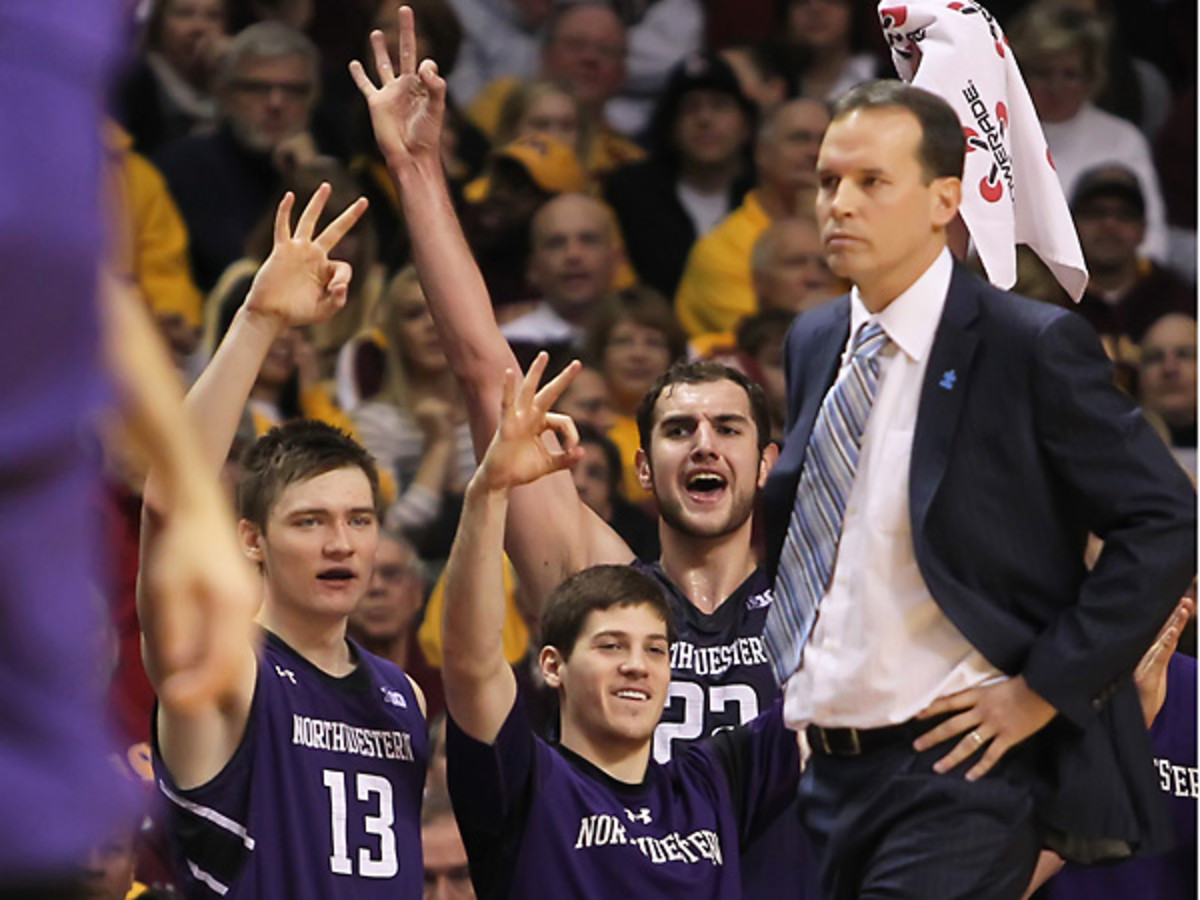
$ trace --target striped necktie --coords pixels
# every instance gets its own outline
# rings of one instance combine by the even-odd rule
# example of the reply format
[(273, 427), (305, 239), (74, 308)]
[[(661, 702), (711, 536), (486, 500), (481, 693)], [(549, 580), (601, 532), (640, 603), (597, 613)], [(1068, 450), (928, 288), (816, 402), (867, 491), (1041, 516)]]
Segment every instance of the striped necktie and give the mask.
[(879, 380), (878, 355), (889, 339), (877, 322), (867, 322), (860, 328), (851, 347), (851, 358), (822, 402), (808, 444), (774, 588), (774, 601), (768, 612), (763, 635), (774, 674), (781, 685), (800, 665), (803, 649), (816, 619), (817, 607), (829, 585), (835, 563), (845, 508), (854, 480), (864, 430)]

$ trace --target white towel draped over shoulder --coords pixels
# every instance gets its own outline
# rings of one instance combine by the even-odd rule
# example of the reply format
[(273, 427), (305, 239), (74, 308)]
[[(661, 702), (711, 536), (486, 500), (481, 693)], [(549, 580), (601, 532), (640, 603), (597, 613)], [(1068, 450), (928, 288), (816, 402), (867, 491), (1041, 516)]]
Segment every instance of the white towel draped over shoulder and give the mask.
[(1087, 285), (1087, 271), (1068, 205), (1053, 165), (1033, 103), (1000, 26), (984, 8), (975, 3), (920, 0), (901, 5), (885, 0), (879, 4), (879, 16), (900, 78), (942, 97), (955, 109), (968, 137), (961, 212), (991, 282), (1004, 289), (1012, 288), (1016, 280), (1016, 244), (1026, 244), (1037, 253), (1071, 297), (1078, 301)]

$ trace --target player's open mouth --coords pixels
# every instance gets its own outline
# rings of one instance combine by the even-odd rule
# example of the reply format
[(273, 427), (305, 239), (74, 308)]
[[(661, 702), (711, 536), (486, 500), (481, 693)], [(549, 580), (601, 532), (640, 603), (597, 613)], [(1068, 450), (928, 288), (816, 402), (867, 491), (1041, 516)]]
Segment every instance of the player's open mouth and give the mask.
[(356, 576), (352, 569), (339, 567), (328, 569), (318, 573), (317, 578), (323, 581), (332, 583), (347, 582), (354, 580)]
[(710, 502), (718, 498), (727, 486), (726, 479), (718, 473), (702, 471), (695, 473), (688, 477), (685, 487), (689, 495), (700, 502)]
[(633, 689), (624, 689), (616, 692), (617, 697), (624, 699), (642, 702), (650, 700), (649, 693), (641, 690)]

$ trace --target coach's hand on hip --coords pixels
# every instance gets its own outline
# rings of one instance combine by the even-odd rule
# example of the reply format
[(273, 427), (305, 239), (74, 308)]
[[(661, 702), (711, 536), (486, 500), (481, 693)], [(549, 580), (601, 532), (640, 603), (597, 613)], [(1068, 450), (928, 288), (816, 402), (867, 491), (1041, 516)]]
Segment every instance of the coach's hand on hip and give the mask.
[(950, 713), (957, 713), (914, 741), (914, 749), (922, 751), (959, 735), (964, 735), (952, 751), (937, 761), (932, 768), (939, 773), (950, 771), (986, 746), (986, 751), (980, 759), (965, 775), (966, 780), (974, 781), (986, 774), (1007, 751), (1038, 731), (1054, 718), (1056, 711), (1053, 706), (1029, 688), (1023, 676), (1017, 676), (999, 683), (963, 691), (937, 699), (918, 715), (919, 720)]

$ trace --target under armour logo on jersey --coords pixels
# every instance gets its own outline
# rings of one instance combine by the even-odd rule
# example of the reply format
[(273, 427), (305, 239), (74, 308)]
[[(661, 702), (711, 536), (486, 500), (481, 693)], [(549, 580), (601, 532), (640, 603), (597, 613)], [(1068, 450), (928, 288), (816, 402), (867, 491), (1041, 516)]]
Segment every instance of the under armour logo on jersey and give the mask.
[(401, 708), (407, 708), (407, 703), (403, 695), (398, 691), (393, 690), (385, 686), (381, 686), (380, 690), (385, 703)]
[(770, 606), (773, 602), (774, 598), (772, 589), (768, 588), (767, 590), (760, 593), (751, 595), (747, 598), (745, 606), (747, 610), (752, 610)]
[(297, 684), (294, 672), (292, 670), (283, 668), (276, 664), (275, 669), (279, 677), (288, 679), (293, 684)]
[(641, 824), (648, 825), (652, 823), (652, 818), (649, 808), (643, 807), (636, 812), (625, 807), (625, 813), (631, 822), (640, 822)]

